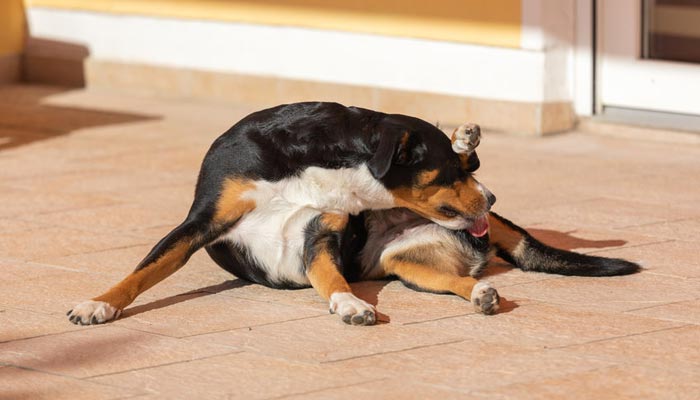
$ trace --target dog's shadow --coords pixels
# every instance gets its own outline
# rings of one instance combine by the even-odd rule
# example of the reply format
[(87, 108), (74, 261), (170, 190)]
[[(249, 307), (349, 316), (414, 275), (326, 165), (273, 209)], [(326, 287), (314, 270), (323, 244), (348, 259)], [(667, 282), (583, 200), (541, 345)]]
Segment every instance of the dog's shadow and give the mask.
[(225, 281), (219, 284), (193, 290), (172, 296), (129, 308), (123, 311), (121, 318), (131, 317), (142, 313), (158, 309), (202, 297), (215, 294), (229, 290), (245, 287), (254, 284), (251, 282), (240, 279), (234, 279)]

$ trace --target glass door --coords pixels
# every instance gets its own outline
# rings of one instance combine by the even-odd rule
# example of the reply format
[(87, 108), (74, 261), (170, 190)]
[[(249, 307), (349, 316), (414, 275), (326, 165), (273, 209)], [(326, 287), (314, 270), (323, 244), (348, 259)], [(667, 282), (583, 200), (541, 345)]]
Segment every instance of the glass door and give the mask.
[(598, 4), (598, 54), (597, 111), (605, 113), (606, 108), (656, 111), (700, 116), (700, 0), (600, 0)]

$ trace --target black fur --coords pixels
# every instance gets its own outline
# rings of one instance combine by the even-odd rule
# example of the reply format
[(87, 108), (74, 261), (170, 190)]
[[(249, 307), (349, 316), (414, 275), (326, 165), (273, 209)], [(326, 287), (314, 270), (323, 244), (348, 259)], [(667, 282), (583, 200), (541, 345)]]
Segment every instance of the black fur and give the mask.
[(558, 249), (545, 245), (533, 237), (526, 231), (508, 220), (492, 212), (493, 216), (523, 237), (525, 241), (524, 249), (520, 255), (512, 254), (503, 248), (498, 248), (497, 255), (508, 262), (525, 271), (541, 272), (564, 275), (583, 276), (610, 276), (632, 274), (641, 270), (638, 264), (621, 259), (592, 256)]

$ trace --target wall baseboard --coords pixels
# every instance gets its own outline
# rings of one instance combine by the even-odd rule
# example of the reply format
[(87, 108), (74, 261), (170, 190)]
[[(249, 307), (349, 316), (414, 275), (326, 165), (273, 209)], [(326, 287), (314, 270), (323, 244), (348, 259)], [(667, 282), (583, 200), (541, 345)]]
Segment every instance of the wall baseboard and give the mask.
[(409, 114), (446, 127), (455, 126), (467, 121), (479, 123), (486, 129), (526, 135), (540, 135), (565, 131), (573, 127), (576, 119), (571, 102), (553, 102), (545, 103), (504, 101), (363, 86), (289, 79), (285, 78), (217, 72), (139, 64), (124, 63), (87, 58), (84, 63), (85, 80), (88, 87), (135, 92), (140, 94), (249, 104), (261, 108), (298, 101), (331, 101), (394, 113)]

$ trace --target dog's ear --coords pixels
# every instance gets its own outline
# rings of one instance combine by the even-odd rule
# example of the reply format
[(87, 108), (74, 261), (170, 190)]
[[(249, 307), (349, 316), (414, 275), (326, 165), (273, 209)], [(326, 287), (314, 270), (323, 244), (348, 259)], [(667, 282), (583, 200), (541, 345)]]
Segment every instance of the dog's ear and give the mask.
[(418, 135), (405, 130), (402, 132), (396, 132), (386, 131), (381, 134), (378, 147), (374, 154), (367, 164), (370, 171), (375, 178), (379, 179), (387, 174), (392, 165), (411, 166), (423, 161), (427, 152), (427, 146), (423, 142)]

